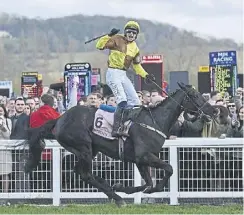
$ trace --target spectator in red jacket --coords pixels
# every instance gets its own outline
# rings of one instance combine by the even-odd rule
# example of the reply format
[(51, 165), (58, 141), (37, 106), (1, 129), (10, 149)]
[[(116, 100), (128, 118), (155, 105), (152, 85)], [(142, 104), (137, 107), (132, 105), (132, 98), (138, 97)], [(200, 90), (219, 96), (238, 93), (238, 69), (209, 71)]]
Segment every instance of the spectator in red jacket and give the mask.
[[(58, 118), (60, 115), (54, 108), (54, 103), (55, 101), (53, 96), (48, 94), (43, 94), (40, 100), (40, 108), (34, 112), (30, 115), (30, 127), (33, 128), (39, 127), (41, 126), (50, 120)], [(36, 176), (35, 175), (34, 181), (38, 181), (37, 182), (33, 184), (35, 190), (42, 189), (46, 190), (47, 189), (51, 189), (51, 184), (52, 184), (51, 180), (51, 176), (50, 174), (51, 170), (52, 158), (52, 153), (50, 149), (47, 149), (42, 152), (41, 158), (42, 160), (38, 167), (44, 171)], [(53, 139), (53, 135), (51, 133), (49, 138), (48, 136), (48, 139)], [(44, 181), (43, 178), (47, 178)]]
[[(44, 94), (41, 98), (41, 102), (40, 107), (37, 111), (33, 112), (30, 116), (30, 127), (33, 128), (39, 127), (46, 123), (47, 121), (58, 118), (61, 115), (53, 108), (54, 104), (54, 98), (53, 96), (48, 94)], [(45, 150), (42, 154), (42, 160), (46, 160), (47, 161), (51, 160), (51, 151), (49, 150)], [(53, 135), (50, 135), (50, 139), (53, 139), (52, 136)]]
[(53, 96), (46, 94), (44, 94), (41, 98), (41, 107), (36, 111), (31, 114), (30, 119), (30, 127), (33, 128), (39, 127), (46, 123), (47, 121), (58, 118), (61, 115), (53, 108), (54, 104), (54, 100)]

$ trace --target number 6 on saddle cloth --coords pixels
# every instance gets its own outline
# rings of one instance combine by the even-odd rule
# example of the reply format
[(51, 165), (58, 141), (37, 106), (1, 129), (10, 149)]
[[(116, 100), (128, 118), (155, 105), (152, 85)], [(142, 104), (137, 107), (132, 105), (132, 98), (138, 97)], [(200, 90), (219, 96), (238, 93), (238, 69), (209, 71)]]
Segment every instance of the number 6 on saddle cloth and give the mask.
[[(116, 137), (112, 137), (112, 134), (111, 136), (114, 120), (114, 113), (116, 108), (111, 106), (103, 105), (101, 105), (99, 109), (96, 111), (95, 116), (93, 127), (93, 133), (108, 139), (116, 139)], [(130, 126), (132, 122), (131, 120), (133, 114), (133, 118), (140, 112), (141, 108), (137, 107), (138, 108), (129, 109), (133, 111), (133, 113), (131, 114), (127, 112), (125, 116), (123, 116), (124, 119), (122, 123), (124, 125), (119, 129), (123, 129), (123, 132), (128, 133)]]

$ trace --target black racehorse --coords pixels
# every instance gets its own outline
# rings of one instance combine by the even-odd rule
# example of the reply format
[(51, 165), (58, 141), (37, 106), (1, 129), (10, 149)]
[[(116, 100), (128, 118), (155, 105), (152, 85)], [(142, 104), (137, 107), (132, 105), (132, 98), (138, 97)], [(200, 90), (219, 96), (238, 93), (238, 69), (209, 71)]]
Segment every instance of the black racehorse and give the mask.
[[(158, 155), (168, 135), (169, 131), (183, 110), (193, 111), (213, 117), (215, 114), (215, 109), (210, 104), (206, 102), (203, 96), (190, 86), (179, 83), (180, 89), (173, 93), (166, 99), (153, 107), (142, 107), (131, 110), (132, 125), (129, 130), (129, 136), (124, 143), (124, 155), (122, 160), (128, 162), (132, 162), (136, 164), (141, 175), (145, 181), (145, 185), (136, 187), (131, 187), (115, 186), (112, 188), (104, 179), (92, 174), (92, 161), (95, 155), (100, 152), (114, 159), (120, 159), (119, 152), (119, 139), (112, 140), (106, 139), (97, 135), (92, 132), (95, 113), (97, 109), (84, 106), (79, 106), (73, 107), (56, 120), (51, 120), (41, 127), (30, 130), (28, 143), (30, 148), (30, 157), (26, 165), (26, 171), (31, 172), (39, 163), (43, 146), (41, 143), (52, 132), (56, 140), (67, 150), (77, 156), (78, 160), (75, 166), (74, 171), (79, 174), (82, 180), (103, 192), (119, 206), (125, 204), (124, 200), (114, 192), (124, 192), (128, 194), (142, 191), (146, 193), (161, 192), (166, 184), (169, 178), (174, 173), (171, 165), (159, 159)], [(153, 167), (165, 170), (165, 176), (154, 188), (148, 167)]]

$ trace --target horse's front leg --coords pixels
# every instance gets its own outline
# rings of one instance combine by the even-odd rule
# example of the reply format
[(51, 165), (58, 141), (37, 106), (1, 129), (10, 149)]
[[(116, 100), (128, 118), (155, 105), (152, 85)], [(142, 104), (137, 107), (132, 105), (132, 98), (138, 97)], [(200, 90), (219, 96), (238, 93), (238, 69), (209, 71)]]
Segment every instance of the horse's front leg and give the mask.
[(166, 184), (173, 173), (173, 169), (172, 166), (164, 161), (163, 161), (153, 154), (152, 153), (148, 153), (143, 159), (143, 162), (147, 163), (150, 166), (156, 168), (162, 169), (165, 171), (165, 175), (161, 181), (154, 187), (150, 187), (143, 192), (148, 194), (156, 192), (162, 192)]
[(145, 183), (145, 185), (135, 187), (129, 186), (130, 187), (125, 187), (121, 184), (115, 184), (112, 189), (118, 192), (123, 192), (127, 194), (130, 194), (138, 192), (142, 192), (150, 188), (152, 188), (153, 184), (150, 174), (149, 167), (148, 167), (144, 165), (137, 164), (137, 167), (140, 173), (142, 178), (144, 179)]

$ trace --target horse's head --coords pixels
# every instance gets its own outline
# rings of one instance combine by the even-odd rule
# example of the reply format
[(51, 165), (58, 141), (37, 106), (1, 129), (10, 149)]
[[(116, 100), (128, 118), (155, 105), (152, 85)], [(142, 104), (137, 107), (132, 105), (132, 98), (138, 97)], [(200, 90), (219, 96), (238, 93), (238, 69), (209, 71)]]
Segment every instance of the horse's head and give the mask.
[(186, 85), (183, 83), (178, 83), (178, 84), (181, 89), (185, 94), (186, 95), (182, 105), (186, 110), (193, 112), (197, 112), (200, 114), (204, 113), (205, 114), (211, 117), (214, 117), (217, 113), (217, 112), (216, 108), (209, 104), (202, 95), (202, 94), (195, 90), (192, 86), (188, 85)]

